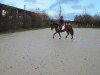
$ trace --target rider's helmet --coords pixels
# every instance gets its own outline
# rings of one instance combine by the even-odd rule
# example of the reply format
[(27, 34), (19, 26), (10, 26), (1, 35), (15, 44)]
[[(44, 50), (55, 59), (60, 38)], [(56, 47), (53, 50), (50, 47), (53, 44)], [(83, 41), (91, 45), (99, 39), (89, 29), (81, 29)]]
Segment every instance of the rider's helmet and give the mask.
[(62, 18), (63, 18), (63, 16), (59, 17)]

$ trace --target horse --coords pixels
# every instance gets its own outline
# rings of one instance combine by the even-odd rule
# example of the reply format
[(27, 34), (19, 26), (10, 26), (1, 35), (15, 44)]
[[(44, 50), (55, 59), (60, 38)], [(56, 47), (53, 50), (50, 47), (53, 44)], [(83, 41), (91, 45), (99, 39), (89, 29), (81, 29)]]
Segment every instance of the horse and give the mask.
[(73, 29), (71, 25), (66, 25), (65, 23), (64, 28), (65, 29), (61, 30), (59, 28), (59, 24), (57, 23), (52, 23), (50, 24), (51, 30), (55, 29), (55, 33), (53, 35), (53, 40), (56, 33), (57, 34), (58, 32), (59, 36), (59, 39), (61, 39), (61, 35), (60, 34), (61, 32), (65, 32), (66, 30), (67, 34), (65, 38), (67, 38), (70, 33), (71, 35), (71, 39), (73, 39), (73, 35), (74, 35)]

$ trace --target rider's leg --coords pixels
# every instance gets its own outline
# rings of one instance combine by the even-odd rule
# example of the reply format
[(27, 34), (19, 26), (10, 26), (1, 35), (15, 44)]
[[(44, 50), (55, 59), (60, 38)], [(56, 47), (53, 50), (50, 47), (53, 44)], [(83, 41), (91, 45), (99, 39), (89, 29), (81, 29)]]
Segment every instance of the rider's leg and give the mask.
[(59, 28), (60, 26), (60, 30), (62, 30), (62, 26), (60, 24)]

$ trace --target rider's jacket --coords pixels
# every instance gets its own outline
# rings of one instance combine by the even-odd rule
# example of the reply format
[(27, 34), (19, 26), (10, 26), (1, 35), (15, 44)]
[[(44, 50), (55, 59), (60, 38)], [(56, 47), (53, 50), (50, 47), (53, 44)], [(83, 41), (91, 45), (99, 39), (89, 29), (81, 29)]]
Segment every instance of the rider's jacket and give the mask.
[(64, 20), (62, 19), (60, 19), (59, 23), (62, 24), (64, 23)]

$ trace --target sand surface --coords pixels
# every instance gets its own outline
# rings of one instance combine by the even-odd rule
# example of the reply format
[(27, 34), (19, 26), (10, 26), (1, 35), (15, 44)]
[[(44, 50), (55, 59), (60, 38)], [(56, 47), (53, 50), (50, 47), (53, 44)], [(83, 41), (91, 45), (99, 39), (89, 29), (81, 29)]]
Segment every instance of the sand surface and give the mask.
[(62, 33), (62, 38), (60, 41), (58, 35), (55, 36), (55, 39), (52, 39), (52, 36), (54, 31), (51, 31), (48, 27), (47, 29), (43, 29), (30, 31), (18, 32), (7, 34), (0, 35), (0, 75), (100, 75), (100, 29), (93, 29), (85, 28), (87, 29), (81, 28), (74, 28), (75, 35), (73, 40), (69, 39), (71, 38), (70, 34), (67, 39), (65, 39), (66, 33)]

